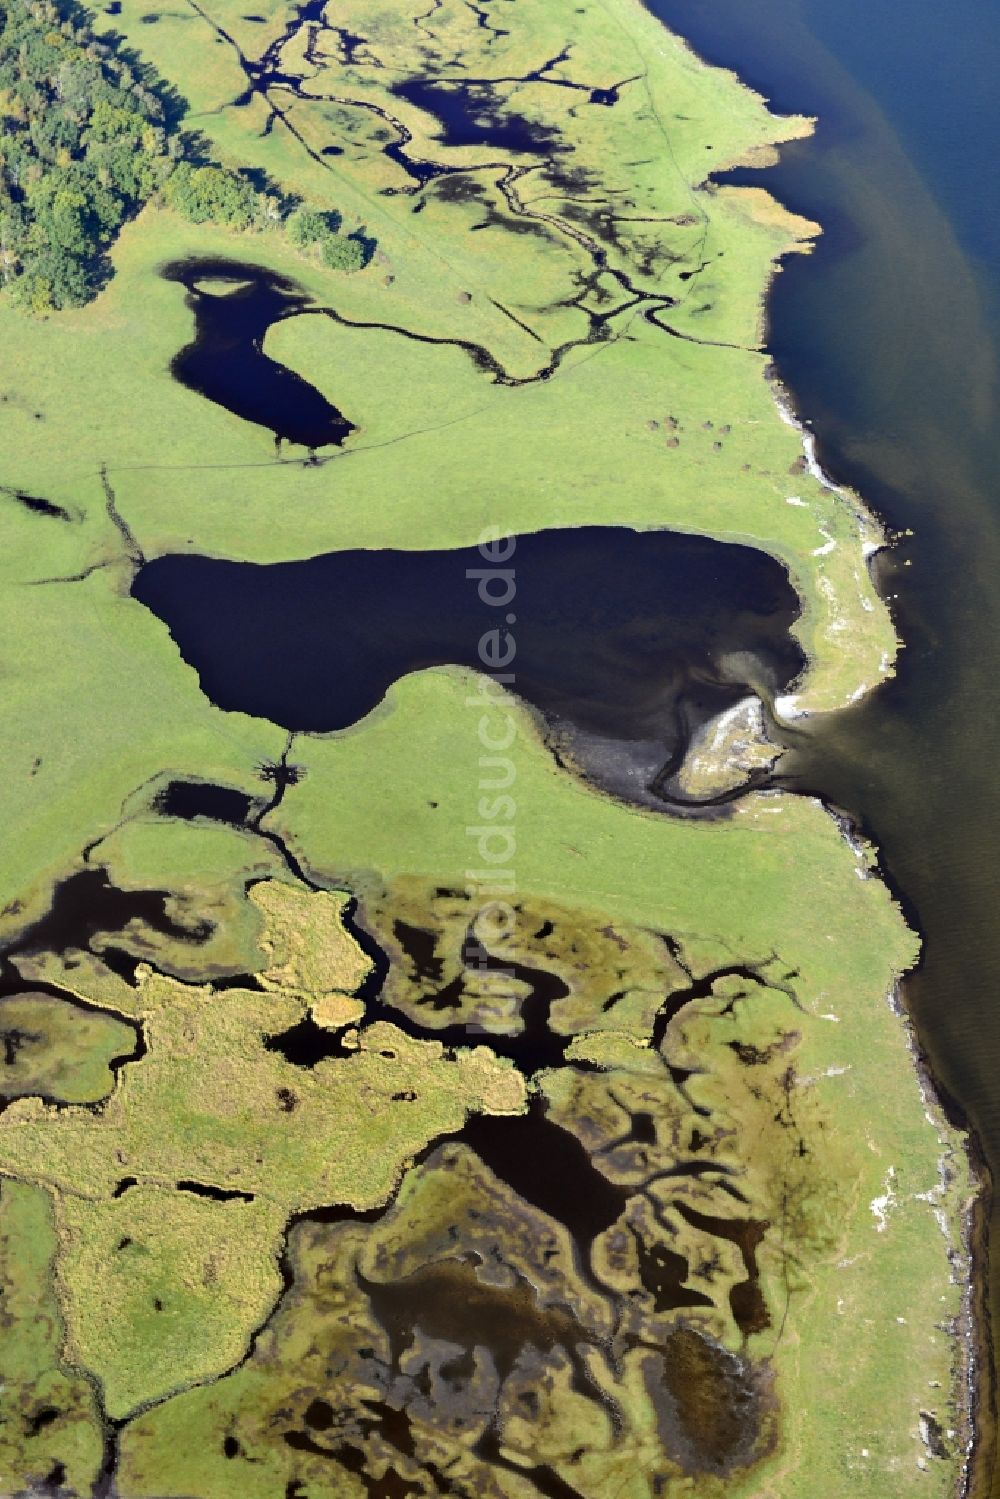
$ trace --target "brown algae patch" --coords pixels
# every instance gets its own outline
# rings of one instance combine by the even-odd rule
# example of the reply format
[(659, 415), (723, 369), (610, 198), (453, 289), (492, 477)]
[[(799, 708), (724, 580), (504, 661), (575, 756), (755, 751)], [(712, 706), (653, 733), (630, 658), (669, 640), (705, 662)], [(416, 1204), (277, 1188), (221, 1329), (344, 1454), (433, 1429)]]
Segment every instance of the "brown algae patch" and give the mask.
[[(746, 1363), (683, 1325), (667, 1332), (653, 1320), (623, 1335), (616, 1327), (615, 1299), (580, 1266), (566, 1228), (517, 1196), (462, 1145), (444, 1145), (407, 1178), (397, 1204), (375, 1223), (305, 1221), (293, 1227), (288, 1246), (289, 1289), (244, 1366), (209, 1389), (197, 1389), (134, 1421), (122, 1436), (122, 1491), (138, 1497), (206, 1493), (232, 1484), (253, 1497), (297, 1484), (326, 1490), (332, 1462), (362, 1477), (369, 1491), (474, 1493), (516, 1499), (529, 1483), (543, 1493), (601, 1496), (621, 1489), (623, 1474), (635, 1474), (636, 1492), (680, 1492), (688, 1473), (734, 1471), (751, 1463), (770, 1439), (766, 1393), (758, 1392)], [(714, 1400), (714, 1412), (699, 1434), (696, 1411)]]
[[(380, 998), (430, 1031), (459, 1023), (497, 1036), (524, 1035), (527, 1012), (562, 1037), (583, 1031), (610, 1030), (647, 1038), (665, 991), (686, 981), (683, 972), (661, 935), (547, 899), (523, 897), (503, 905), (477, 903), (466, 889), (436, 886), (416, 877), (402, 877), (366, 903), (366, 917), (393, 960)], [(544, 1016), (537, 1017), (539, 1005), (531, 1002), (544, 981)]]

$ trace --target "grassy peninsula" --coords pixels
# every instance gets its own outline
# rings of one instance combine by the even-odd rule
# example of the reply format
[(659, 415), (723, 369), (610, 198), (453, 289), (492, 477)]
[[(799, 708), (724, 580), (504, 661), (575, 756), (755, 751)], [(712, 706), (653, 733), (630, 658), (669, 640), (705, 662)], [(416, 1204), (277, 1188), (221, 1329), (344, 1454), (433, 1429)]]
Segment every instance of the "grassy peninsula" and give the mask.
[[(512, 681), (445, 665), (410, 672), (371, 713), (340, 733), (289, 734), (277, 724), (215, 707), (164, 626), (129, 594), (148, 560), (174, 551), (265, 564), (350, 548), (453, 549), (539, 530), (617, 524), (736, 540), (772, 553), (802, 599), (794, 630), (809, 664), (794, 688), (797, 706), (836, 710), (888, 671), (897, 645), (865, 555), (883, 538), (857, 499), (825, 484), (782, 417), (761, 348), (764, 295), (783, 255), (808, 249), (815, 231), (758, 191), (721, 187), (710, 176), (764, 160), (810, 122), (773, 117), (733, 76), (707, 67), (632, 0), (410, 6), (128, 1), (80, 14), (8, 3), (4, 23), (84, 48), (92, 89), (124, 89), (152, 111), (172, 104), (142, 187), (95, 240), (104, 271), (78, 295), (27, 295), (44, 190), (0, 312), (0, 614), (6, 681), (0, 865), (0, 1492), (117, 1493), (123, 1499), (464, 1495), (949, 1496), (958, 1491), (969, 1438), (965, 1219), (974, 1192), (962, 1137), (944, 1121), (893, 998), (915, 939), (876, 872), (874, 855), (812, 798), (747, 790), (706, 817), (678, 816), (610, 796), (574, 773)], [(280, 387), (323, 401), (347, 423), (342, 439), (313, 450), (242, 414), (245, 391), (200, 392), (176, 365), (196, 345), (197, 300), (236, 296), (263, 269), (280, 308), (255, 347)], [(34, 109), (20, 85), (0, 100), (38, 182), (60, 159), (30, 134)], [(236, 179), (281, 205), (272, 223), (207, 210)], [(39, 97), (62, 98), (47, 63), (24, 62)], [(128, 57), (157, 81), (146, 102), (120, 71)], [(82, 145), (78, 175), (117, 170)]]

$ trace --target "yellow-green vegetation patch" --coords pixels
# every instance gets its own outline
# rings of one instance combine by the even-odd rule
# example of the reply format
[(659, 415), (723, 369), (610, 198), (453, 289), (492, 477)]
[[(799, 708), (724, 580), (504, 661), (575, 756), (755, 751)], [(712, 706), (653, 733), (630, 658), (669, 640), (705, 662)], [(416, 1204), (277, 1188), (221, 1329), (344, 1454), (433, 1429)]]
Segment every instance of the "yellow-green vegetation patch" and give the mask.
[[(334, 1201), (369, 1208), (388, 1198), (406, 1161), (436, 1135), (457, 1131), (472, 1109), (514, 1114), (523, 1106), (524, 1088), (518, 1073), (483, 1047), (448, 1056), (438, 1042), (412, 1040), (387, 1022), (364, 1030), (354, 1055), (301, 1069), (262, 1045), (262, 1037), (290, 1026), (300, 1013), (293, 1003), (238, 990), (178, 992), (151, 978), (138, 1003), (146, 1025), (150, 1055), (127, 1072), (100, 1114), (65, 1108), (55, 1111), (29, 1099), (13, 1102), (0, 1121), (0, 1167), (92, 1198), (109, 1197), (126, 1177), (159, 1182), (189, 1179), (272, 1200), (292, 1212)], [(406, 1109), (390, 1108), (395, 1093), (413, 1094)]]
[[(438, 1042), (414, 1040), (384, 1021), (365, 1029), (339, 1059), (298, 1067), (264, 1043), (301, 1020), (307, 995), (299, 987), (307, 974), (318, 978), (317, 1000), (344, 978), (344, 948), (330, 937), (341, 906), (336, 896), (309, 897), (314, 926), (306, 926), (293, 893), (255, 888), (258, 907), (276, 922), (265, 944), (273, 955), (295, 932), (294, 990), (198, 989), (145, 969), (134, 995), (133, 1013), (141, 1020), (150, 1053), (126, 1072), (100, 1113), (19, 1099), (0, 1118), (0, 1171), (50, 1187), (59, 1205), (59, 1268), (78, 1361), (99, 1372), (111, 1413), (117, 1416), (184, 1385), (210, 1377), (235, 1362), (275, 1293), (252, 1269), (275, 1259), (289, 1215), (333, 1202), (368, 1209), (387, 1201), (407, 1163), (435, 1137), (459, 1130), (470, 1112), (518, 1113), (524, 1106), (524, 1082), (512, 1066), (481, 1047), (448, 1053)], [(98, 1298), (93, 1283), (117, 1233), (133, 1251), (113, 1259), (114, 1273)], [(223, 1204), (198, 1199), (199, 1188), (222, 1195)]]
[(343, 924), (343, 915), (352, 898), (348, 893), (320, 891), (311, 892), (272, 880), (254, 885), (248, 896), (263, 918), (260, 942), (268, 961), (259, 974), (260, 981), (270, 988), (299, 993), (320, 1001), (335, 993), (353, 995), (369, 973), (373, 964)]
[(163, 1398), (167, 1392), (224, 1373), (244, 1356), (252, 1329), (267, 1316), (282, 1287), (276, 1261), (284, 1217), (271, 1201), (208, 1201), (188, 1191), (139, 1185), (113, 1200), (93, 1200), (64, 1193), (57, 1194), (59, 1288), (68, 1328), (67, 1359), (97, 1374), (106, 1410), (115, 1419), (126, 1415), (138, 1405)]

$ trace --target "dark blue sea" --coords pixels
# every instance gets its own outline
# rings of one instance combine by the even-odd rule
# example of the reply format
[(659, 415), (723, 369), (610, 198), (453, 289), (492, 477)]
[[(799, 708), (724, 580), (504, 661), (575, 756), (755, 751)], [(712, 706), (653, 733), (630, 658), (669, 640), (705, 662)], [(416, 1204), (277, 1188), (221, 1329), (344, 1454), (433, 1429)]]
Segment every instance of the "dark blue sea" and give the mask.
[[(759, 181), (792, 207), (825, 225), (816, 254), (791, 260), (773, 288), (769, 346), (802, 417), (813, 423), (823, 464), (835, 478), (855, 486), (903, 537), (879, 573), (905, 644), (897, 678), (855, 710), (809, 728), (796, 762), (800, 782), (851, 813), (879, 844), (887, 878), (925, 941), (923, 961), (904, 989), (922, 1046), (953, 1110), (972, 1126), (996, 1178), (1000, 1182), (1000, 409), (997, 380), (1000, 311), (1000, 0), (879, 0), (650, 0), (651, 9), (709, 60), (731, 67), (782, 111), (819, 116), (814, 138), (783, 149), (780, 167), (736, 179)], [(1000, 1328), (1000, 1211), (992, 1212), (992, 1276), (982, 1267), (993, 1329)], [(987, 1410), (977, 1493), (1000, 1495), (1000, 1474), (991, 1479)]]

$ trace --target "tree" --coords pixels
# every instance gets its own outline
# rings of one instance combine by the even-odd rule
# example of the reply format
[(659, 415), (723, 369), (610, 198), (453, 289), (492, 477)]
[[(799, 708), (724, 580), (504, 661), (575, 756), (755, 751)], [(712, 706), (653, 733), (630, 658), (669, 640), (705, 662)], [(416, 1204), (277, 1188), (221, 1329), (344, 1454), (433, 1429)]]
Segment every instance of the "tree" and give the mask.
[(39, 313), (88, 301), (101, 281), (98, 272), (106, 251), (127, 218), (146, 202), (170, 171), (162, 107), (154, 91), (145, 90), (140, 99), (132, 89), (133, 75), (112, 47), (97, 44), (82, 15), (69, 0), (57, 6), (42, 0), (0, 0), (0, 252), (4, 282), (16, 303)]
[(324, 264), (331, 269), (348, 272), (361, 270), (365, 264), (365, 250), (360, 241), (354, 238), (336, 235), (324, 240), (321, 253)]
[(333, 213), (304, 208), (292, 214), (288, 222), (288, 235), (293, 244), (302, 247), (324, 240), (337, 232), (340, 223), (339, 216)]
[(313, 251), (318, 249), (321, 260), (330, 269), (348, 272), (361, 270), (367, 262), (366, 248), (361, 240), (353, 236), (344, 236), (339, 233), (341, 218), (336, 212), (302, 208), (291, 216), (288, 223), (288, 235), (293, 244), (304, 250)]
[[(125, 59), (114, 42), (96, 38), (74, 0), (0, 0), (0, 283), (16, 304), (41, 315), (84, 303), (96, 294), (107, 266), (107, 252), (123, 225), (157, 193), (194, 223), (216, 223), (238, 231), (285, 226), (286, 203), (266, 180), (210, 161), (184, 159), (199, 146), (179, 129), (176, 103), (148, 67)], [(366, 265), (371, 246), (360, 234), (342, 236), (337, 212), (304, 207), (286, 222), (291, 243), (335, 271), (355, 271)]]
[(179, 162), (167, 182), (165, 196), (167, 201), (195, 223), (214, 222), (245, 230), (260, 222), (263, 216), (263, 206), (252, 184), (237, 172), (218, 166), (208, 165), (195, 167), (186, 162)]

